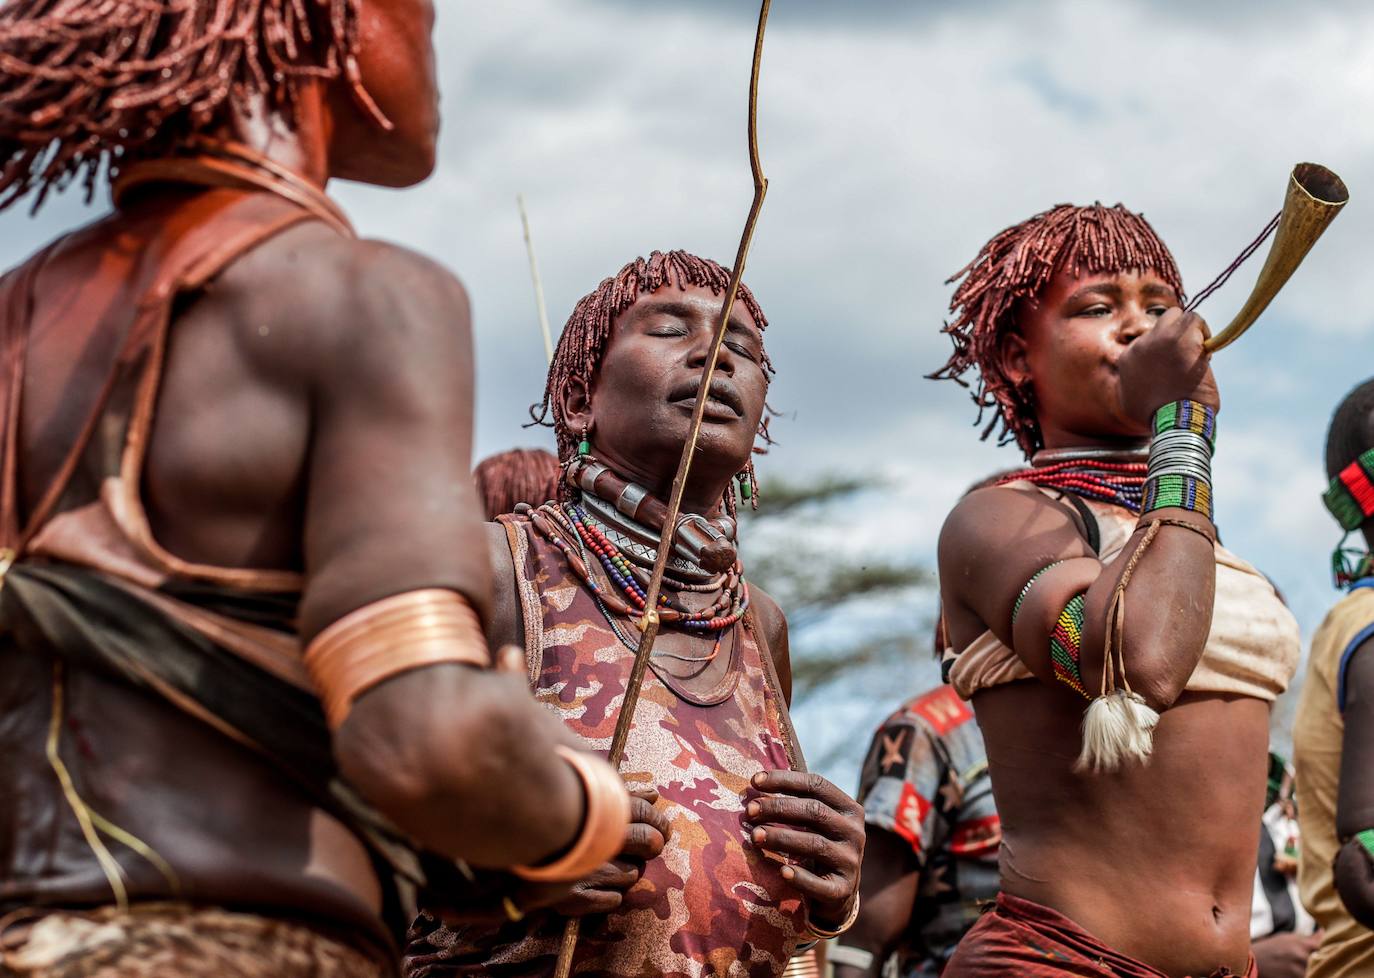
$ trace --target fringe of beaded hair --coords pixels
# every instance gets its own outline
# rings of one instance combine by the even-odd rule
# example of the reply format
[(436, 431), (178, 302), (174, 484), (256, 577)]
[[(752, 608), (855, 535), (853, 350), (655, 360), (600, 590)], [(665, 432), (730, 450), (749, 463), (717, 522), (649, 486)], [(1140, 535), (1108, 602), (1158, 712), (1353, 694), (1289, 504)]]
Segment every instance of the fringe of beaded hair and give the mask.
[[(679, 250), (664, 252), (654, 251), (646, 258), (636, 258), (578, 302), (563, 329), (550, 367), (542, 401), (531, 406), (532, 423), (553, 426), (560, 460), (565, 465), (575, 454), (580, 435), (568, 426), (559, 395), (575, 377), (590, 387), (610, 339), (614, 320), (640, 297), (671, 283), (679, 288), (704, 287), (721, 296), (729, 287), (730, 271), (719, 263)], [(741, 282), (737, 299), (748, 311), (762, 333), (768, 322), (750, 289)], [(759, 437), (765, 444), (772, 444), (766, 417), (759, 429)], [(762, 365), (766, 379), (772, 377), (773, 365), (764, 351)]]
[(542, 449), (513, 449), (490, 456), (477, 465), (473, 473), (488, 521), (500, 515), (513, 512), (517, 504), (524, 503), (537, 507), (557, 497), (562, 471), (559, 461), (552, 453)]
[(50, 191), (80, 180), (92, 196), (101, 171), (113, 176), (121, 162), (165, 154), (187, 138), (222, 121), (227, 105), (260, 93), (291, 120), (295, 117), (298, 85), (307, 78), (346, 79), (362, 107), (387, 125), (362, 87), (357, 58), (360, 0), (5, 0), (0, 3), (0, 193), (0, 212), (34, 191), (36, 211)]
[(1030, 388), (1014, 384), (1000, 366), (1001, 339), (1014, 329), (1020, 302), (1034, 301), (1055, 274), (1063, 270), (1071, 275), (1152, 270), (1178, 293), (1180, 303), (1185, 300), (1180, 274), (1172, 255), (1142, 214), (1131, 212), (1119, 203), (1110, 207), (1097, 203), (1084, 207), (1061, 204), (1000, 232), (981, 248), (975, 259), (946, 281), (959, 282), (949, 307), (952, 318), (941, 331), (950, 336), (955, 350), (945, 365), (927, 377), (931, 379), (951, 379), (968, 388), (964, 375), (972, 369), (980, 375), (971, 395), (978, 406), (977, 424), (981, 424), (988, 408), (997, 412), (981, 433), (985, 440), (1000, 426), (998, 444), (1014, 440), (1029, 458), (1042, 444)]

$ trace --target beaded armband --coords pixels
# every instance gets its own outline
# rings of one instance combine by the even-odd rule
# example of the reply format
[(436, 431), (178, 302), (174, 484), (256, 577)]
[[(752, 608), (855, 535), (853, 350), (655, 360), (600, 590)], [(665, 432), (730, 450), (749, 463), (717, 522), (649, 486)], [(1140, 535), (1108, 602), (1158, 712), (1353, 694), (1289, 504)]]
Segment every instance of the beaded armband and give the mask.
[(1370, 860), (1374, 863), (1374, 829), (1366, 829), (1355, 834), (1354, 838), (1361, 846)]
[(1033, 586), (1043, 574), (1064, 562), (1056, 561), (1040, 569), (1028, 580), (1019, 593), (1014, 603), (1011, 620), (1014, 627), (1024, 601)]
[(1172, 431), (1186, 431), (1204, 437), (1212, 448), (1216, 445), (1216, 413), (1212, 408), (1195, 401), (1184, 400), (1165, 405), (1157, 411), (1154, 417), (1153, 432), (1156, 436)]
[(1155, 413), (1142, 509), (1145, 514), (1160, 508), (1183, 508), (1213, 518), (1211, 460), (1216, 438), (1216, 417), (1214, 409), (1197, 402), (1185, 400), (1165, 405)]
[(1059, 617), (1050, 638), (1051, 657), (1056, 678), (1086, 699), (1091, 699), (1083, 683), (1080, 664), (1085, 606), (1085, 594), (1078, 594), (1069, 600)]
[[(1086, 699), (1091, 699), (1084, 686), (1081, 675), (1080, 658), (1085, 607), (1085, 594), (1079, 594), (1071, 598), (1059, 616), (1050, 637), (1051, 659), (1056, 679), (1068, 686)], [(1012, 621), (1014, 627), (1024, 601), (1034, 584), (1045, 573), (1064, 561), (1055, 561), (1036, 572), (1023, 587), (1018, 595), (1013, 608)]]

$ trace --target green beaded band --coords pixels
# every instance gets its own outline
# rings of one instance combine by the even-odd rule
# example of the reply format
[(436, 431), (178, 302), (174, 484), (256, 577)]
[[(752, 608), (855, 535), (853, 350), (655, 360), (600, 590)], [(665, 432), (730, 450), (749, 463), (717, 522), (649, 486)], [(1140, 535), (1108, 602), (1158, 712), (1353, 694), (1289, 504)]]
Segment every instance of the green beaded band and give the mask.
[(1371, 860), (1374, 861), (1374, 829), (1367, 829), (1355, 834), (1354, 839), (1360, 843)]
[(1323, 500), (1329, 512), (1333, 515), (1344, 530), (1353, 531), (1363, 525), (1374, 513), (1374, 448), (1362, 453), (1333, 479), (1323, 496)]
[(1190, 399), (1164, 405), (1156, 412), (1153, 422), (1153, 433), (1142, 503), (1142, 514), (1163, 508), (1183, 508), (1213, 518), (1213, 507), (1210, 463), (1216, 440), (1216, 413), (1212, 408)]
[(1085, 699), (1093, 699), (1086, 690), (1082, 678), (1080, 661), (1086, 594), (1082, 593), (1071, 598), (1062, 612), (1050, 637), (1051, 659), (1056, 679), (1068, 686)]
[(1153, 433), (1157, 435), (1176, 430), (1189, 431), (1202, 436), (1214, 447), (1216, 442), (1216, 413), (1211, 407), (1191, 400), (1183, 400), (1164, 405), (1155, 413)]
[(1024, 601), (1034, 583), (1045, 573), (1064, 562), (1060, 560), (1047, 565), (1039, 570), (1028, 580), (1019, 593), (1015, 601), (1012, 613), (1012, 622), (1014, 626)]
[(1163, 508), (1182, 508), (1204, 515), (1209, 519), (1213, 519), (1213, 509), (1210, 483), (1198, 478), (1180, 475), (1162, 475), (1146, 481), (1142, 512), (1146, 513)]

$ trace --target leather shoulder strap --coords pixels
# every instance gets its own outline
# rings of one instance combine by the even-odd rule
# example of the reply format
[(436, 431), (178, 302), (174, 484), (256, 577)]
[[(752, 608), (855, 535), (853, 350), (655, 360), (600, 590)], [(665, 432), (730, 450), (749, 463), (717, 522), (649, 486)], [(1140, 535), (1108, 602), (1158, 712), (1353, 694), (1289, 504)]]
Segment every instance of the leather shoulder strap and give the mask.
[(59, 238), (0, 281), (0, 368), (8, 384), (3, 406), (4, 415), (0, 447), (0, 547), (17, 553), (20, 533), (19, 522), (18, 459), (20, 408), (22, 397), (22, 379), (34, 298), (35, 282), (41, 270), (62, 239)]

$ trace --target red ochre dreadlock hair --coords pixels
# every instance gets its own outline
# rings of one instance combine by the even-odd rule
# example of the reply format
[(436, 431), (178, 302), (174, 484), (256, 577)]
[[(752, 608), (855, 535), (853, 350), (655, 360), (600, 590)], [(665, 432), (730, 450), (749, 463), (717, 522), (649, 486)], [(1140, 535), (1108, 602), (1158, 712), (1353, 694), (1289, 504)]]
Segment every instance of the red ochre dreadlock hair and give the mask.
[(513, 512), (516, 504), (523, 502), (535, 507), (557, 497), (561, 476), (560, 462), (553, 454), (543, 449), (512, 449), (488, 457), (476, 466), (473, 473), (479, 494), (482, 499), (487, 520), (493, 520), (500, 515)]
[(92, 194), (101, 169), (117, 170), (120, 162), (162, 154), (187, 138), (222, 121), (227, 104), (259, 93), (291, 119), (300, 82), (309, 78), (346, 78), (364, 101), (355, 53), (359, 42), (359, 0), (0, 0), (0, 211), (36, 190), (35, 211), (50, 191), (80, 178)]
[[(721, 296), (729, 287), (730, 271), (718, 263), (680, 250), (665, 252), (653, 251), (648, 258), (636, 258), (578, 302), (563, 329), (550, 368), (542, 401), (530, 408), (535, 423), (548, 424), (551, 416), (561, 462), (566, 462), (574, 456), (581, 433), (570, 430), (564, 417), (560, 394), (574, 377), (591, 386), (611, 335), (614, 320), (640, 297), (671, 283), (680, 289), (704, 287)], [(768, 322), (752, 293), (742, 281), (736, 299), (748, 311), (762, 333)], [(763, 359), (764, 377), (771, 377), (774, 369), (765, 351)], [(760, 426), (760, 435), (766, 443), (770, 443), (766, 422)]]
[(1184, 299), (1181, 279), (1173, 257), (1145, 218), (1119, 204), (1108, 207), (1098, 203), (1084, 208), (1063, 203), (999, 233), (984, 245), (974, 260), (946, 282), (960, 281), (949, 306), (953, 319), (941, 330), (952, 338), (954, 351), (947, 363), (929, 378), (950, 379), (969, 387), (962, 375), (975, 368), (980, 376), (973, 397), (979, 408), (977, 423), (981, 423), (985, 409), (995, 408), (997, 413), (981, 434), (986, 439), (1000, 424), (999, 445), (1014, 439), (1028, 457), (1043, 445), (1030, 387), (1017, 387), (1002, 370), (999, 352), (1003, 336), (1016, 330), (1016, 318), (1023, 302), (1035, 300), (1056, 273), (1063, 271), (1071, 275), (1141, 271), (1154, 271)]

